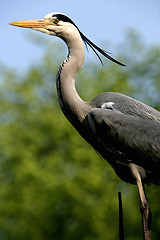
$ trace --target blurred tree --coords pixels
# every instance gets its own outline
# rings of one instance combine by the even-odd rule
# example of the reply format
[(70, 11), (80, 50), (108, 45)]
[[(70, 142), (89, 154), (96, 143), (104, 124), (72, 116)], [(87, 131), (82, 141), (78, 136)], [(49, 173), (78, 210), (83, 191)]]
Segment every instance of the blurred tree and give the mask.
[[(0, 203), (0, 238), (6, 240), (49, 240), (53, 239), (60, 240), (74, 239), (79, 240), (95, 240), (118, 239), (118, 191), (122, 192), (124, 209), (125, 231), (126, 239), (133, 240), (142, 238), (141, 217), (139, 211), (139, 203), (137, 190), (135, 186), (131, 186), (119, 180), (109, 164), (98, 156), (92, 148), (82, 139), (65, 118), (61, 112), (58, 104), (55, 86), (55, 79), (59, 58), (55, 62), (56, 50), (52, 42), (47, 42), (41, 38), (41, 45), (45, 44), (47, 48), (42, 60), (30, 68), (24, 76), (3, 66), (0, 94)], [(110, 63), (103, 68), (92, 62), (81, 70), (77, 77), (77, 87), (81, 97), (88, 100), (103, 91), (115, 91), (134, 96), (142, 96), (146, 102), (151, 101), (151, 105), (157, 107), (157, 95), (153, 95), (152, 98), (146, 98), (146, 88), (137, 87), (146, 85), (145, 78), (149, 81), (151, 86), (159, 96), (160, 85), (158, 80), (160, 75), (159, 65), (160, 61), (160, 47), (152, 47), (148, 50), (139, 47), (140, 43), (137, 37), (130, 36), (127, 41), (131, 52), (140, 49), (145, 56), (135, 60), (131, 54), (123, 56), (127, 63), (127, 68), (122, 68)], [(157, 239), (160, 234), (160, 225), (158, 188), (153, 186), (147, 194), (153, 215), (153, 239)]]

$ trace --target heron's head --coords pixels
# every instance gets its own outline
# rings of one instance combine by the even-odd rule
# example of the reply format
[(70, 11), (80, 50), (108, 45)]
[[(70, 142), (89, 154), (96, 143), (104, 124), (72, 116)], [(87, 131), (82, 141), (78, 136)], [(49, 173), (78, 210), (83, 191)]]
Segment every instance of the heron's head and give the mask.
[(71, 37), (71, 35), (73, 39), (76, 34), (79, 34), (86, 46), (89, 45), (99, 58), (102, 64), (102, 61), (97, 52), (98, 51), (106, 57), (112, 61), (120, 65), (125, 66), (125, 65), (114, 59), (108, 55), (108, 52), (100, 48), (88, 39), (79, 29), (76, 25), (70, 18), (63, 14), (59, 13), (49, 13), (51, 14), (47, 14), (44, 18), (35, 20), (28, 20), (12, 22), (11, 21), (10, 25), (27, 28), (30, 28), (50, 35), (57, 36), (63, 39), (67, 42), (67, 39)]
[(49, 13), (51, 14), (47, 14), (44, 18), (40, 19), (32, 20), (28, 20), (12, 22), (11, 21), (10, 25), (27, 28), (30, 28), (34, 30), (49, 34), (50, 35), (61, 37), (74, 29), (74, 31), (76, 27), (78, 31), (78, 28), (70, 18), (63, 14), (59, 13)]

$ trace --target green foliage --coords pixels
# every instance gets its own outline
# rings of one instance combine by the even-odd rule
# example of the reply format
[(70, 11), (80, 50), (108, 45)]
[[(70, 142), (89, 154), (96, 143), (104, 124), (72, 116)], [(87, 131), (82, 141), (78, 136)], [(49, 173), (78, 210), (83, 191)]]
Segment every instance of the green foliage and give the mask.
[[(0, 167), (0, 238), (6, 240), (48, 240), (52, 239), (61, 240), (74, 239), (79, 240), (107, 240), (118, 239), (118, 191), (122, 192), (124, 210), (125, 232), (126, 239), (133, 240), (142, 238), (141, 216), (139, 210), (139, 201), (136, 187), (124, 183), (119, 179), (106, 161), (100, 158), (90, 146), (82, 139), (65, 118), (61, 112), (58, 104), (55, 86), (55, 79), (57, 68), (57, 64), (55, 60), (56, 52), (54, 48), (50, 49), (50, 43), (42, 60), (30, 69), (22, 76), (14, 71), (3, 67), (0, 95)], [(159, 84), (158, 78), (160, 74), (158, 48), (152, 47), (144, 59), (127, 68), (122, 68), (112, 64), (102, 67), (92, 64), (80, 72), (77, 77), (77, 88), (83, 98), (87, 100), (104, 91), (118, 91), (132, 96), (142, 94), (143, 90), (134, 87), (135, 70), (143, 83), (146, 75), (153, 80), (152, 85), (158, 94)], [(158, 239), (160, 232), (159, 227), (160, 221), (158, 192), (157, 187), (152, 187), (147, 193), (153, 216), (153, 239)], [(144, 68), (148, 70), (146, 74)]]

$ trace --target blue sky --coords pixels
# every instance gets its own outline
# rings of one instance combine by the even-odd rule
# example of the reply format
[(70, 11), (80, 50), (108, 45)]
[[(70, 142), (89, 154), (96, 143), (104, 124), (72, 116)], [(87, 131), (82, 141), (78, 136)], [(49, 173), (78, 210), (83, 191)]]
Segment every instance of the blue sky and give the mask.
[[(42, 18), (47, 14), (51, 12), (61, 12), (66, 14), (78, 25), (82, 32), (94, 42), (100, 45), (104, 41), (108, 41), (117, 44), (123, 40), (127, 29), (137, 29), (142, 35), (143, 40), (146, 44), (155, 45), (153, 44), (160, 45), (160, 0), (101, 0), (97, 1), (91, 0), (83, 0), (79, 1), (73, 0), (64, 0), (58, 1), (54, 0), (29, 0), (25, 1), (21, 0), (7, 0), (1, 1), (0, 8), (1, 43), (0, 46), (0, 63), (2, 62), (13, 68), (18, 68), (20, 71), (27, 68), (30, 65), (35, 62), (40, 58), (43, 51), (41, 47), (34, 44), (27, 39), (27, 34), (32, 30), (18, 28), (8, 25), (8, 22), (21, 20)], [(112, 49), (106, 49), (108, 51), (113, 53)]]

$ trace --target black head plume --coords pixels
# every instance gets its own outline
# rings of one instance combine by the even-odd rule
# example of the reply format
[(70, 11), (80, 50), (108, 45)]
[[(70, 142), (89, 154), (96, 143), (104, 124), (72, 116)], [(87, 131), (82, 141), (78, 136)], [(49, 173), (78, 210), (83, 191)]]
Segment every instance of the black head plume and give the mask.
[(104, 56), (115, 63), (120, 65), (122, 66), (126, 66), (126, 65), (116, 60), (109, 55), (108, 52), (102, 49), (96, 45), (90, 40), (82, 33), (79, 31), (82, 38), (86, 46), (87, 46), (87, 43), (95, 53), (99, 59), (102, 65), (103, 65), (103, 62), (101, 58), (97, 52), (97, 51), (99, 52)]
[(67, 16), (63, 14), (61, 14), (57, 13), (59, 14), (54, 14), (53, 17), (57, 17), (60, 20), (66, 22), (68, 22), (74, 25), (78, 30), (80, 34), (80, 35), (84, 42), (87, 49), (88, 50), (87, 44), (92, 49), (99, 59), (102, 65), (103, 65), (103, 62), (101, 58), (97, 52), (97, 51), (101, 53), (104, 56), (115, 63), (120, 65), (122, 66), (126, 66), (126, 65), (116, 60), (109, 55), (108, 52), (102, 49), (95, 44), (83, 34), (73, 21)]

